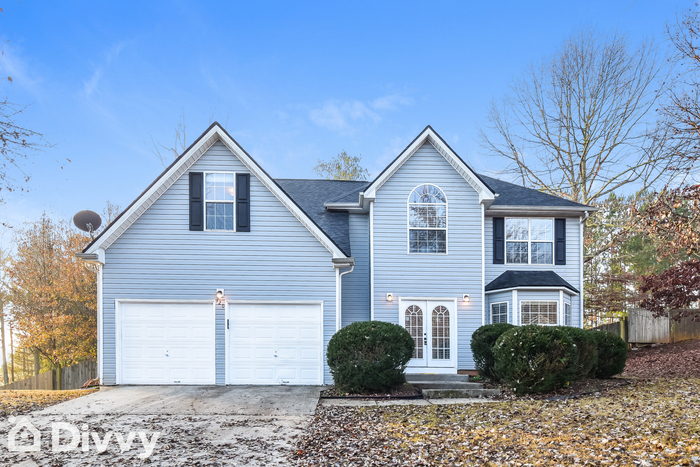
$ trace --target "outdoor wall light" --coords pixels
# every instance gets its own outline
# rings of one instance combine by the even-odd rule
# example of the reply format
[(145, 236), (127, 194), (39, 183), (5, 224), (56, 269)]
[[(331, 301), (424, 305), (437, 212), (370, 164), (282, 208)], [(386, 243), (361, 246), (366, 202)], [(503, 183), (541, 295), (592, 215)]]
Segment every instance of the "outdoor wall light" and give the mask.
[(393, 293), (387, 293), (386, 296), (387, 301), (393, 301)]
[(463, 301), (465, 302), (469, 302), (470, 300), (470, 295), (468, 294), (463, 294)]
[(224, 299), (223, 301), (224, 295), (224, 289), (216, 289), (216, 303), (220, 305), (224, 303)]

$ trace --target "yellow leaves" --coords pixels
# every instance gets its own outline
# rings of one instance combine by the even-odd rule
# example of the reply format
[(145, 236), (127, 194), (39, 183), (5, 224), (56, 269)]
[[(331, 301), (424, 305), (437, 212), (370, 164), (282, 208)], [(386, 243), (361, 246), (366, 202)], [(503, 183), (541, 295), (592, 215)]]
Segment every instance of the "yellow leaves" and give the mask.
[(642, 382), (616, 389), (600, 397), (561, 401), (523, 401), (443, 406), (396, 406), (377, 408), (320, 407), (299, 448), (306, 453), (298, 457), (302, 465), (572, 465), (578, 464), (599, 465), (668, 465), (683, 464), (684, 459), (700, 456), (700, 399), (700, 378)]

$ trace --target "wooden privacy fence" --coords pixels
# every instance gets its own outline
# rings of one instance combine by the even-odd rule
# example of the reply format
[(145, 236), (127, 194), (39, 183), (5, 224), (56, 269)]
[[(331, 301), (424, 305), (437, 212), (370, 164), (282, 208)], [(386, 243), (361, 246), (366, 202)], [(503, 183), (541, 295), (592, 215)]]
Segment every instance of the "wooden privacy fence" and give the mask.
[(685, 317), (679, 321), (666, 317), (655, 318), (650, 311), (643, 309), (630, 309), (627, 317), (618, 322), (602, 325), (593, 329), (612, 332), (620, 336), (628, 342), (637, 344), (658, 343), (670, 343), (693, 339), (700, 339), (700, 322), (692, 321), (692, 317)]
[(59, 370), (51, 370), (23, 380), (0, 386), (1, 390), (36, 390), (77, 389), (90, 379), (97, 379), (97, 365), (95, 361), (84, 361), (82, 362)]

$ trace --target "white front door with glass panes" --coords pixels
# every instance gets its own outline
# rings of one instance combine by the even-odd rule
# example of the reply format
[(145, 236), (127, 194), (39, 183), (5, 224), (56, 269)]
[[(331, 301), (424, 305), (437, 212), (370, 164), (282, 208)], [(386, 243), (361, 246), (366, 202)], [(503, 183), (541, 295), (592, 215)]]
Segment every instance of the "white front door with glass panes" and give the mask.
[(415, 342), (413, 357), (408, 363), (408, 367), (442, 368), (452, 368), (456, 366), (456, 310), (455, 301), (440, 301), (400, 300), (400, 322), (407, 330)]

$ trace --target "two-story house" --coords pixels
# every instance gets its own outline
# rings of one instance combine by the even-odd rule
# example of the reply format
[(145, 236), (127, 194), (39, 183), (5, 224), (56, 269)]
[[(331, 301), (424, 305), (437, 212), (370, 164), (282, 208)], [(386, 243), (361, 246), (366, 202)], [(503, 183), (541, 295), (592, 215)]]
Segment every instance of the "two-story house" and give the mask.
[(378, 320), (404, 325), (417, 344), (408, 371), (415, 373), (453, 373), (474, 368), (470, 347), (471, 334), (484, 323), (502, 323), (582, 326), (582, 222), (593, 208), (475, 173), (430, 126), (425, 129), (372, 182), (274, 179), (222, 128), (215, 122), (78, 256), (98, 266), (98, 360), (102, 384), (328, 384), (333, 382), (324, 357), (328, 341), (338, 329), (355, 321)]

